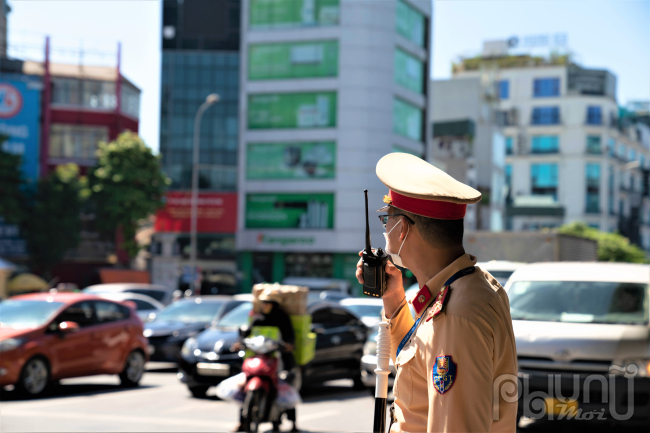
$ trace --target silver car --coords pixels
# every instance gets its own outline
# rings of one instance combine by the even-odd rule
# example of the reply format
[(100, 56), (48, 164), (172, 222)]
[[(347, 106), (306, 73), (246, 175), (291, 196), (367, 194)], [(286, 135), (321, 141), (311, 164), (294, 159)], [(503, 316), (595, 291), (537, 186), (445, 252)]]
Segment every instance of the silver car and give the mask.
[(595, 262), (591, 263), (535, 263), (518, 269), (509, 278), (506, 288), (509, 297), (518, 358), (520, 387), (520, 413), (530, 418), (606, 419), (610, 421), (643, 420), (650, 418), (650, 315), (649, 298), (650, 266), (644, 265)]

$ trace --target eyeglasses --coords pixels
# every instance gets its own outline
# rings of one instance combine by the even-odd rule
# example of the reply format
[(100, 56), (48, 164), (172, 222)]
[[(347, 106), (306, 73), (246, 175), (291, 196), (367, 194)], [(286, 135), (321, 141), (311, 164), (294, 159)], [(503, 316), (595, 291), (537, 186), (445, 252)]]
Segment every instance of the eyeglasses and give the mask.
[(390, 217), (402, 216), (408, 220), (412, 225), (415, 225), (415, 221), (406, 215), (404, 214), (386, 214), (382, 215), (377, 216), (380, 220), (382, 224), (384, 229), (386, 229), (387, 222)]

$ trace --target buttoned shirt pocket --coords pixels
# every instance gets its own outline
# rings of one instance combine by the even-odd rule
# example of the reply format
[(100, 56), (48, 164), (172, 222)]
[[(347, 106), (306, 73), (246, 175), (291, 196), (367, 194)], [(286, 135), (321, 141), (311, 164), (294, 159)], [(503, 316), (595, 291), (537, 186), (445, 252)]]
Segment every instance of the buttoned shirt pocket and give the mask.
[(397, 373), (394, 388), (394, 396), (403, 404), (407, 406), (411, 404), (413, 393), (413, 373), (414, 363), (413, 361), (417, 352), (417, 345), (412, 342), (401, 351), (397, 358), (396, 366), (397, 368)]

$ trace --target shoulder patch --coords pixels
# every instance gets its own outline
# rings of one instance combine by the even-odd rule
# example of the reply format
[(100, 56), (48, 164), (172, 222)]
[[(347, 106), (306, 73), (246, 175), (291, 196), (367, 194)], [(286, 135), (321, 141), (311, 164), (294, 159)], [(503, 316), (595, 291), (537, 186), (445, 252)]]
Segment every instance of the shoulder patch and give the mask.
[(427, 322), (432, 319), (440, 315), (448, 299), (450, 290), (450, 286), (445, 286), (439, 293), (436, 298), (436, 300), (426, 320)]
[(433, 378), (433, 385), (438, 393), (443, 394), (451, 389), (457, 378), (457, 364), (452, 361), (452, 356), (443, 355), (437, 357), (433, 366), (432, 376)]

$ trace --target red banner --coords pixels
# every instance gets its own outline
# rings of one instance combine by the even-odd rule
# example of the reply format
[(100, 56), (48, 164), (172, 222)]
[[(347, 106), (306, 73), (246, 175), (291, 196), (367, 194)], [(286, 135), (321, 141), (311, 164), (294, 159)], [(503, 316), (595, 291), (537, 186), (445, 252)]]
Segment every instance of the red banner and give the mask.
[[(213, 193), (201, 192), (198, 197), (197, 216), (197, 231), (201, 233), (235, 233), (237, 224), (237, 193)], [(189, 233), (191, 228), (191, 191), (174, 191), (166, 194), (166, 206), (156, 213), (155, 231), (160, 232), (174, 232)]]

